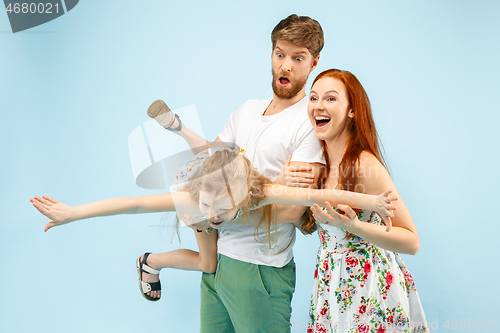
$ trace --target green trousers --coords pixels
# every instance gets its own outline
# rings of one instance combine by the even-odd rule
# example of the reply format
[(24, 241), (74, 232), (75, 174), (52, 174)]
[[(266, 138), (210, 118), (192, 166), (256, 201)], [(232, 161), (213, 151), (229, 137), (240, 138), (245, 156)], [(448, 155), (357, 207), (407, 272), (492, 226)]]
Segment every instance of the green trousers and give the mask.
[(253, 264), (233, 259), (219, 253), (217, 271), (212, 274), (203, 273), (201, 285), (201, 333), (278, 333), (290, 332), (291, 302), (296, 280), (295, 265), (293, 259), (286, 265), (280, 268)]

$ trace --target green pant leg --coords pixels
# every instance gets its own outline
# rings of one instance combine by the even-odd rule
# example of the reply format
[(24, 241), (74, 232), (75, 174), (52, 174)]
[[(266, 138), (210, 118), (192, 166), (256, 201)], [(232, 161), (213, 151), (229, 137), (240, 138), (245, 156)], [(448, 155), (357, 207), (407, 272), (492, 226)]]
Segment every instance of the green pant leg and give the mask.
[(256, 265), (222, 256), (219, 260), (219, 267), (216, 285), (217, 292), (227, 309), (236, 332), (241, 333), (281, 333), (290, 332), (291, 301), (295, 285), (295, 266), (293, 261), (283, 268)]
[(200, 333), (235, 333), (231, 320), (225, 306), (220, 299), (215, 289), (215, 282), (216, 274), (211, 274), (203, 273), (201, 284), (201, 295), (200, 318)]
[(288, 264), (281, 268), (277, 268), (268, 266), (258, 266), (263, 284), (268, 292), (273, 306), (274, 322), (275, 332), (290, 332), (291, 323), (290, 323), (292, 307), (291, 306), (292, 297), (295, 290), (296, 276), (296, 267), (293, 258)]

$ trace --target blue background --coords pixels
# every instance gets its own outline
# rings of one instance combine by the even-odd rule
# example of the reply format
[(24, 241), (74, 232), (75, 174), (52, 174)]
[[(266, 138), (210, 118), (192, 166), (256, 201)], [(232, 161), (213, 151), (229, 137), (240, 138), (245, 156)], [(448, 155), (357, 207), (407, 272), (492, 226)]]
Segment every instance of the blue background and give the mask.
[[(164, 191), (140, 189), (134, 184), (126, 141), (130, 132), (148, 119), (145, 112), (151, 102), (162, 97), (172, 109), (196, 103), (207, 139), (215, 139), (229, 115), (247, 99), (271, 97), (271, 30), (279, 21), (292, 13), (311, 16), (321, 23), (325, 33), (325, 44), (317, 70), (312, 73), (310, 82), (320, 71), (333, 67), (349, 70), (356, 74), (368, 92), (393, 178), (417, 225), (422, 247), (416, 256), (402, 256), (414, 277), (428, 320), (442, 332), (448, 331), (444, 325), (464, 320), (472, 327), (499, 327), (497, 238), (500, 231), (494, 209), (498, 203), (498, 102), (500, 2), (491, 0), (475, 1), (254, 1), (250, 2), (210, 1), (84, 1), (60, 18), (24, 32), (12, 34), (6, 13), (0, 15), (0, 161), (0, 332), (135, 332), (149, 329), (166, 332), (195, 332), (199, 330), (199, 273), (165, 269), (162, 273), (163, 294), (160, 303), (146, 302), (138, 292), (135, 258), (146, 251), (161, 252), (179, 248), (177, 240), (170, 244), (169, 217), (164, 214), (130, 215), (87, 220), (42, 233), (46, 220), (30, 204), (29, 197), (47, 194), (72, 206), (111, 197), (148, 195)], [(294, 250), (297, 264), (297, 288), (293, 299), (292, 332), (305, 332), (316, 253), (319, 243), (316, 236), (298, 236)], [(191, 230), (182, 229), (182, 247), (197, 248)]]

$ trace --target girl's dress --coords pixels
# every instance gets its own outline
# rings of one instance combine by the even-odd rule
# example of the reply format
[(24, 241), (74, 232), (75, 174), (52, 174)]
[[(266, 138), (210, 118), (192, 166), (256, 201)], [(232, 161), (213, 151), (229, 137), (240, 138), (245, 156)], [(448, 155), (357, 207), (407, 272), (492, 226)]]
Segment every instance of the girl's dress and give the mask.
[[(177, 172), (175, 177), (170, 188), (170, 193), (182, 190), (192, 176), (202, 164), (216, 152), (228, 148), (208, 148), (193, 156), (183, 164)], [(187, 213), (181, 212), (177, 212), (177, 215), (180, 220), (188, 224), (193, 223), (197, 223), (206, 220), (206, 218), (202, 216), (197, 216)]]
[[(307, 333), (342, 332), (378, 333), (391, 332), (428, 332), (426, 319), (412, 277), (398, 254), (373, 245), (356, 236), (346, 240), (344, 230), (333, 226), (318, 223), (318, 232), (321, 243), (317, 259)], [(380, 216), (374, 212), (356, 210), (359, 221), (383, 225)]]

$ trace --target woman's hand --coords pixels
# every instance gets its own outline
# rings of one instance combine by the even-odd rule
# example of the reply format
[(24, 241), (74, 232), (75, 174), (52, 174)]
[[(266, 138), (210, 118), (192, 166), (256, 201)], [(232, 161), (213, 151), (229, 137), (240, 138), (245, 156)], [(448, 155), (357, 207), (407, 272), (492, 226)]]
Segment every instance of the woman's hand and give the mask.
[(310, 166), (299, 166), (301, 167), (294, 166), (290, 166), (291, 158), (289, 156), (283, 168), (278, 176), (275, 180), (274, 183), (287, 186), (301, 187), (306, 188), (310, 186), (314, 181), (314, 175)]
[(45, 232), (51, 228), (55, 226), (66, 224), (72, 221), (71, 218), (71, 211), (72, 207), (59, 202), (54, 199), (50, 197), (46, 196), (39, 197), (35, 196), (34, 198), (29, 198), (33, 205), (39, 212), (47, 217), (53, 221), (46, 224), (44, 228)]
[(327, 209), (328, 213), (327, 213), (316, 204), (315, 204), (310, 208), (316, 221), (321, 223), (338, 227), (350, 232), (351, 230), (355, 229), (357, 224), (361, 223), (357, 217), (357, 215), (352, 208), (346, 205), (337, 205), (338, 208), (347, 214), (343, 215), (334, 210), (334, 209), (329, 202), (325, 202), (325, 208)]

